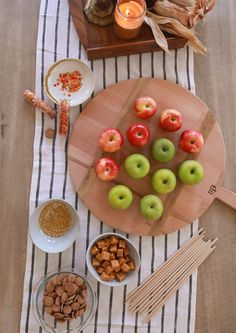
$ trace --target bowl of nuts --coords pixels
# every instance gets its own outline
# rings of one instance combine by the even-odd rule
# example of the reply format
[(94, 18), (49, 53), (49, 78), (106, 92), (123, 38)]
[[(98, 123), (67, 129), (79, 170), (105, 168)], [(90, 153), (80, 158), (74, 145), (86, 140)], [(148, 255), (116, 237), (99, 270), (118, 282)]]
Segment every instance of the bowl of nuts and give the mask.
[(86, 262), (89, 270), (92, 275), (100, 282), (106, 285), (113, 286), (122, 286), (129, 283), (137, 274), (140, 266), (140, 257), (138, 251), (129, 239), (120, 234), (114, 233), (104, 233), (95, 238), (90, 244), (87, 250), (86, 257)]
[(90, 281), (87, 277), (74, 270), (70, 270), (62, 269), (63, 270), (52, 272), (47, 274), (39, 281), (34, 290), (33, 301), (34, 315), (39, 324), (48, 332), (52, 332), (56, 333), (61, 332), (77, 332), (85, 328), (93, 316), (96, 306), (96, 296)]
[(29, 230), (29, 234), (32, 241), (35, 245), (43, 251), (49, 253), (56, 253), (61, 252), (65, 250), (72, 245), (76, 238), (78, 234), (79, 230), (79, 217), (75, 209), (69, 203), (64, 200), (60, 199), (50, 199), (37, 207), (30, 217)]

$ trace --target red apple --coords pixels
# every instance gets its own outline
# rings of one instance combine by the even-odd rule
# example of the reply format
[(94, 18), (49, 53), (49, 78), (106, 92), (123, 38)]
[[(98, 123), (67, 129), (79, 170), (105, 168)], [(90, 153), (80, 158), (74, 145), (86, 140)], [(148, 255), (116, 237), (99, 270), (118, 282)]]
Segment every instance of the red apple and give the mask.
[(182, 126), (182, 116), (180, 112), (174, 109), (166, 109), (161, 113), (160, 120), (160, 125), (163, 129), (167, 131), (172, 132), (179, 130)]
[(97, 163), (95, 168), (96, 174), (98, 178), (104, 181), (109, 181), (115, 179), (117, 176), (119, 171), (119, 167), (115, 160), (112, 159), (107, 157), (102, 157), (104, 158), (99, 159)]
[(123, 144), (123, 137), (121, 133), (117, 130), (112, 128), (107, 128), (109, 129), (104, 130), (99, 140), (99, 142), (101, 149), (105, 152), (115, 152), (119, 150)]
[(180, 139), (179, 144), (182, 149), (183, 150), (188, 153), (198, 153), (202, 148), (204, 144), (204, 140), (202, 135), (199, 131), (192, 129), (188, 130), (186, 130), (182, 132)]
[(156, 101), (152, 98), (148, 96), (144, 96), (136, 99), (134, 103), (134, 113), (138, 118), (147, 119), (154, 115), (157, 110), (157, 105)]
[(127, 133), (127, 137), (129, 142), (133, 145), (139, 147), (141, 147), (145, 145), (149, 142), (150, 138), (150, 132), (147, 126), (146, 126), (142, 124), (134, 124), (128, 128)]

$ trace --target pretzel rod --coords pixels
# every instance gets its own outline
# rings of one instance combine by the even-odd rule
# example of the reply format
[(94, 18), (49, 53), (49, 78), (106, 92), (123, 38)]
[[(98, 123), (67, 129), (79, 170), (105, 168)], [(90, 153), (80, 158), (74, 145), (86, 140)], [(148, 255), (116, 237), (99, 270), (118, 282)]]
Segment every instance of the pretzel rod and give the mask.
[(147, 290), (147, 296), (145, 300), (141, 302), (139, 306), (136, 308), (134, 312), (138, 312), (142, 313), (153, 305), (153, 303), (155, 304), (158, 299), (162, 298), (168, 289), (169, 288), (174, 284), (176, 280), (181, 277), (184, 272), (190, 268), (194, 263), (194, 262), (198, 260), (201, 255), (209, 248), (209, 243), (207, 243), (203, 241), (196, 250), (188, 261), (184, 261), (182, 266), (176, 271), (173, 272), (173, 274), (166, 273), (166, 278), (163, 283), (158, 281), (156, 285), (155, 284), (153, 289), (152, 287), (153, 292), (150, 296)]
[(176, 258), (180, 256), (183, 252), (191, 246), (191, 244), (195, 242), (197, 238), (199, 238), (201, 234), (204, 234), (203, 228), (201, 228), (183, 245), (182, 245), (180, 249), (176, 252), (166, 261), (161, 265), (159, 269), (152, 274), (151, 277), (147, 277), (141, 284), (130, 293), (126, 301), (127, 302), (131, 299), (133, 295), (137, 293), (137, 291), (143, 289), (147, 283), (151, 282), (154, 278), (155, 276), (160, 274), (164, 268), (172, 264), (172, 262), (176, 260)]
[[(202, 255), (188, 270), (184, 275), (182, 275), (180, 280), (173, 286), (172, 287), (163, 299), (157, 303), (151, 311), (148, 309), (148, 313), (145, 318), (144, 317), (143, 323), (148, 323), (146, 322), (150, 321), (154, 314), (156, 314), (160, 309), (167, 301), (172, 295), (172, 294), (178, 290), (181, 285), (185, 282), (187, 278), (189, 278), (191, 274), (195, 271), (206, 258), (214, 251), (215, 247), (216, 246), (213, 246), (206, 250)], [(215, 241), (217, 240), (216, 238)]]
[[(145, 289), (143, 293), (138, 295), (137, 299), (136, 299), (130, 304), (129, 309), (136, 312), (141, 310), (148, 301), (150, 296), (152, 298), (161, 292), (163, 288), (168, 286), (170, 282), (174, 279), (191, 263), (197, 256), (199, 251), (203, 248), (203, 249), (208, 246), (206, 242), (201, 239), (196, 244), (195, 242), (195, 246), (185, 253), (184, 257), (180, 257), (178, 261), (176, 261), (175, 265), (169, 269), (164, 270), (162, 276), (148, 284)], [(138, 301), (139, 305), (137, 307)], [(159, 286), (159, 288), (156, 287)]]
[(32, 92), (28, 90), (25, 90), (23, 94), (25, 100), (35, 107), (40, 108), (42, 112), (46, 114), (52, 119), (54, 119), (56, 116), (56, 111), (51, 108), (46, 102), (39, 98)]
[(129, 308), (132, 309), (137, 302), (147, 296), (147, 292), (151, 293), (154, 288), (155, 290), (155, 285), (156, 281), (159, 283), (163, 282), (166, 278), (167, 274), (171, 275), (175, 273), (176, 269), (182, 268), (181, 267), (180, 263), (184, 264), (186, 262), (185, 259), (188, 259), (190, 255), (191, 256), (192, 252), (198, 249), (200, 243), (206, 243), (201, 239), (205, 236), (203, 235), (199, 235), (200, 238), (196, 238), (195, 242), (193, 242), (191, 247), (186, 249), (180, 256), (176, 257), (176, 261), (174, 261), (172, 265), (166, 265), (159, 273), (159, 270), (155, 272), (160, 274), (154, 274), (156, 275), (151, 278), (149, 278), (149, 282), (142, 290), (138, 290), (135, 295), (134, 295), (130, 301), (130, 305)]
[(60, 117), (59, 134), (62, 135), (66, 135), (68, 130), (69, 122), (69, 102), (65, 99), (60, 102), (60, 109), (59, 113)]

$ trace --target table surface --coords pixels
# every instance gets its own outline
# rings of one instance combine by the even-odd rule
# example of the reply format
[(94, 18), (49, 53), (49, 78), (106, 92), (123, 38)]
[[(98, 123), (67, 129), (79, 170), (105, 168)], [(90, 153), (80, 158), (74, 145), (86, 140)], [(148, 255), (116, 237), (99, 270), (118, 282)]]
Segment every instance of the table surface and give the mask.
[[(1, 291), (0, 314), (0, 332), (11, 333), (19, 332), (23, 282), (25, 263), (26, 245), (28, 222), (28, 210), (33, 151), (34, 115), (32, 108), (24, 103), (21, 93), (26, 89), (34, 90), (35, 72), (35, 57), (39, 4), (37, 0), (32, 0), (29, 7), (27, 0), (13, 1), (1, 3), (0, 20), (0, 27), (8, 27), (0, 36), (1, 79), (0, 83), (1, 99), (0, 120), (1, 124), (0, 137), (1, 143), (0, 212), (1, 237), (0, 242), (0, 265), (1, 269), (0, 280)], [(236, 9), (234, 0), (223, 1), (219, 0), (216, 8), (208, 17), (204, 25), (198, 28), (201, 40), (207, 45), (209, 52), (207, 57), (195, 55), (195, 71), (196, 89), (198, 96), (202, 98), (214, 112), (221, 126), (226, 146), (227, 158), (224, 185), (231, 190), (236, 191), (236, 148), (235, 144), (236, 132), (236, 115), (235, 111), (236, 99), (236, 41), (235, 37)], [(206, 230), (209, 237), (218, 236), (219, 239), (215, 253), (200, 267), (198, 277), (197, 300), (196, 333), (236, 333), (236, 325), (236, 212), (222, 203), (216, 201), (201, 218), (200, 223)], [(11, 25), (7, 24), (10, 17)]]

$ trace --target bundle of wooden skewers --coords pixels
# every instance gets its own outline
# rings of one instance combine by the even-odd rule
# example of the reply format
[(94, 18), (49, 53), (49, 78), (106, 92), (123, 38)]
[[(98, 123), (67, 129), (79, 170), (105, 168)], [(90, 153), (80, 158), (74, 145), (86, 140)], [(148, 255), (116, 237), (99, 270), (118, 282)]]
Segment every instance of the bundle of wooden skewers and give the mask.
[(204, 241), (205, 232), (201, 229), (188, 241), (170, 258), (158, 269), (145, 280), (135, 289), (129, 294), (127, 301), (129, 304), (129, 310), (134, 313), (139, 312), (143, 317), (143, 323), (146, 323), (152, 319), (154, 315), (158, 312), (167, 301), (201, 264), (214, 250), (217, 239)]
[(205, 54), (207, 49), (205, 47), (198, 38), (194, 28), (199, 21), (203, 20), (206, 14), (215, 6), (216, 0), (157, 0), (152, 2), (152, 11), (148, 10), (144, 21), (151, 27), (154, 37), (158, 45), (167, 52), (169, 52), (168, 47), (168, 43), (163, 31), (171, 34), (185, 38), (187, 40), (187, 44), (192, 47), (195, 52)]

